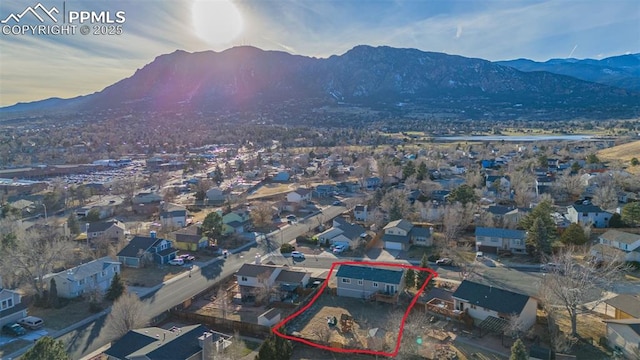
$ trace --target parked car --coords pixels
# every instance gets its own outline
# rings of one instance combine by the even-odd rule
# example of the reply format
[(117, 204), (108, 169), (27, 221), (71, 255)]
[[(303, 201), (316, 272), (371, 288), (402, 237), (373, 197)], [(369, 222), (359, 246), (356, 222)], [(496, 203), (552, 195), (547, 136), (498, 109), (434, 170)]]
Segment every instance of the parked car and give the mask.
[(336, 245), (333, 249), (333, 253), (337, 254), (340, 253), (344, 252), (346, 250), (346, 246), (342, 245)]
[(170, 266), (171, 265), (180, 266), (184, 265), (185, 261), (183, 259), (179, 258), (175, 258), (169, 261)]
[(26, 334), (26, 330), (23, 327), (16, 323), (10, 323), (12, 324), (7, 324), (2, 327), (2, 332), (9, 335), (16, 336), (21, 336)]
[(189, 254), (182, 254), (178, 256), (178, 258), (183, 259), (184, 262), (190, 262), (195, 260), (195, 256), (193, 256)]
[(302, 253), (298, 251), (292, 251), (291, 253), (291, 257), (295, 259), (303, 260), (305, 259), (305, 255)]
[(18, 324), (26, 328), (33, 329), (33, 330), (42, 328), (44, 324), (43, 320), (37, 317), (33, 316), (28, 316), (18, 321)]
[(443, 258), (436, 260), (436, 265), (447, 266), (452, 266), (453, 264), (453, 260), (449, 258)]
[(476, 260), (482, 260), (484, 256), (482, 251), (478, 251), (476, 254)]
[(338, 206), (342, 205), (341, 201), (337, 201), (337, 200), (333, 202), (332, 205), (334, 206)]

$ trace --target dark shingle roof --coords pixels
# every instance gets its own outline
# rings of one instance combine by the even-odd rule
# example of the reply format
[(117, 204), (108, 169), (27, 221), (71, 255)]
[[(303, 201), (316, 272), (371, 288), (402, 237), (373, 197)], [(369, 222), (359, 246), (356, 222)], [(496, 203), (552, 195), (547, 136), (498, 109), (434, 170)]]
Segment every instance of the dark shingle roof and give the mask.
[(396, 220), (388, 223), (384, 228), (385, 229), (391, 228), (393, 227), (397, 227), (407, 232), (409, 232), (413, 226), (414, 225), (410, 222), (406, 220), (402, 219), (398, 220)]
[(159, 240), (156, 238), (147, 237), (139, 236), (135, 236), (129, 243), (129, 244), (118, 253), (117, 256), (132, 257), (139, 257), (140, 250), (145, 252), (155, 244)]
[(582, 213), (598, 213), (605, 212), (604, 210), (597, 206), (593, 205), (571, 205), (577, 212)]
[(88, 231), (86, 231), (90, 233), (97, 232), (103, 232), (111, 227), (115, 225), (117, 225), (117, 221), (109, 221), (105, 222), (97, 222), (89, 223)]
[(269, 277), (271, 274), (277, 267), (273, 266), (262, 265), (250, 264), (246, 263), (237, 271), (236, 275), (240, 276), (253, 277), (257, 277), (258, 275), (266, 273)]
[(150, 344), (156, 341), (153, 337), (133, 331), (129, 331), (121, 338), (112, 344), (104, 353), (107, 355), (120, 359), (126, 359), (128, 355), (136, 351), (141, 348)]
[(391, 284), (400, 284), (404, 270), (396, 270), (386, 269), (379, 267), (360, 266), (350, 265), (341, 265), (335, 276), (354, 279), (360, 279)]
[(640, 295), (621, 294), (605, 301), (605, 303), (618, 309), (636, 318), (640, 318)]
[(307, 273), (296, 271), (294, 271), (283, 269), (278, 275), (275, 280), (275, 281), (279, 282), (288, 283), (301, 283), (304, 278), (306, 274)]
[(187, 234), (175, 233), (175, 238), (177, 242), (188, 243), (198, 244), (203, 238), (205, 239), (207, 238), (200, 235), (191, 234)]
[(427, 238), (431, 236), (431, 232), (429, 228), (417, 226), (414, 226), (411, 230), (409, 234), (410, 236), (423, 237)]
[(504, 314), (520, 314), (529, 300), (529, 296), (494, 287), (482, 284), (464, 280), (457, 289), (452, 296), (465, 301), (471, 304), (495, 311)]
[(516, 239), (526, 239), (526, 231), (520, 230), (509, 229), (497, 228), (493, 228), (477, 227), (475, 233), (476, 236), (493, 237), (499, 238)]
[(384, 242), (405, 243), (409, 243), (410, 239), (409, 236), (394, 235), (388, 234), (384, 234), (382, 238)]
[(281, 314), (280, 310), (275, 308), (273, 308), (269, 310), (260, 315), (268, 320), (271, 320), (277, 316)]
[(167, 248), (157, 253), (160, 256), (166, 256), (172, 253), (174, 253), (178, 251), (176, 248), (170, 247), (171, 248)]
[(161, 218), (169, 218), (182, 217), (186, 217), (187, 215), (187, 210), (172, 210), (174, 211), (162, 212), (160, 215)]

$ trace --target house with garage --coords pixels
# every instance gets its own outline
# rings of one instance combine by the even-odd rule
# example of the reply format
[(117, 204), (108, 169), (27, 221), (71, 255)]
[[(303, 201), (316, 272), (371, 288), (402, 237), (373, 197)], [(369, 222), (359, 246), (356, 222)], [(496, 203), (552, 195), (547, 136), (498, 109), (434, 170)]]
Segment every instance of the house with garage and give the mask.
[[(604, 257), (607, 252), (604, 247), (619, 250), (625, 261), (640, 261), (640, 234), (629, 233), (612, 229), (607, 231), (598, 237), (600, 247), (593, 246), (597, 249), (600, 248), (602, 253), (600, 257)], [(598, 256), (596, 253), (594, 256)], [(594, 252), (592, 248), (592, 253)]]
[(5, 288), (2, 282), (2, 278), (0, 278), (0, 328), (7, 324), (13, 323), (27, 316), (27, 304), (22, 302), (20, 293), (16, 291)]
[(378, 294), (393, 298), (397, 301), (397, 295), (402, 291), (404, 283), (404, 269), (379, 266), (353, 265), (341, 265), (336, 273), (337, 289), (337, 295), (341, 296), (365, 299), (369, 299)]
[(213, 187), (206, 191), (206, 195), (205, 195), (208, 202), (214, 204), (223, 204), (226, 199), (225, 193), (221, 188), (217, 187)]
[(333, 196), (336, 191), (337, 191), (337, 187), (335, 185), (327, 184), (320, 184), (322, 185), (317, 185), (313, 191), (313, 196), (316, 197), (321, 198), (326, 197)]
[(131, 330), (118, 340), (113, 342), (109, 348), (104, 351), (107, 360), (154, 359), (188, 360), (205, 359), (212, 359), (222, 357), (223, 350), (232, 344), (232, 336), (207, 329), (202, 325), (191, 325), (178, 328), (174, 327), (167, 329), (152, 327)]
[(124, 223), (115, 219), (109, 221), (88, 223), (87, 230), (87, 238), (90, 243), (95, 240), (102, 239), (106, 239), (115, 242), (119, 242), (124, 241), (125, 237), (125, 231), (126, 229)]
[(568, 206), (566, 218), (573, 223), (577, 223), (583, 225), (592, 226), (598, 228), (606, 228), (612, 215), (611, 213), (603, 210), (599, 207), (594, 205), (574, 205)]
[(524, 294), (518, 293), (503, 289), (466, 280), (463, 280), (456, 290), (452, 295), (455, 309), (462, 312), (466, 311), (474, 320), (481, 330), (491, 331), (501, 333), (506, 330), (512, 317), (517, 317), (520, 324), (520, 331), (526, 331), (535, 324), (537, 307), (538, 303), (536, 299)]
[(640, 319), (613, 319), (609, 320), (603, 320), (606, 325), (606, 333), (607, 343), (610, 348), (614, 349), (614, 354), (626, 359), (637, 359), (640, 355)]
[(127, 246), (120, 251), (116, 256), (123, 266), (138, 268), (152, 263), (156, 263), (161, 265), (168, 264), (168, 262), (176, 257), (178, 249), (173, 247), (173, 242), (167, 239), (157, 238), (156, 231), (151, 231), (149, 237), (137, 236), (130, 240)]
[(510, 177), (501, 175), (487, 175), (485, 178), (486, 190), (490, 192), (499, 193), (506, 193), (510, 192), (511, 188)]
[(306, 272), (290, 270), (283, 266), (256, 264), (245, 263), (235, 274), (239, 288), (239, 292), (243, 301), (252, 301), (261, 293), (268, 293), (270, 301), (280, 301), (289, 297), (299, 288), (303, 288), (307, 286), (310, 278), (310, 274)]
[(433, 244), (432, 237), (432, 232), (431, 228), (417, 226), (405, 219), (400, 219), (388, 223), (383, 229), (384, 233), (382, 237), (385, 249), (394, 250), (408, 250), (409, 246), (412, 244), (423, 246), (430, 246)]
[(481, 251), (490, 254), (500, 254), (504, 252), (508, 252), (516, 254), (526, 254), (526, 231), (500, 228), (476, 227), (475, 235), (476, 239), (476, 251)]
[(120, 261), (115, 261), (109, 257), (103, 257), (54, 274), (49, 274), (44, 277), (44, 282), (48, 285), (51, 279), (55, 280), (58, 296), (63, 298), (70, 299), (95, 291), (104, 294), (110, 286), (113, 278), (116, 274), (120, 273)]
[(175, 247), (180, 250), (191, 251), (195, 251), (206, 248), (209, 244), (208, 238), (202, 234), (201, 227), (197, 225), (191, 225), (191, 226), (175, 231), (171, 235), (175, 242)]
[(333, 220), (331, 228), (319, 234), (318, 237), (320, 244), (341, 245), (345, 246), (348, 249), (352, 249), (357, 247), (363, 239), (363, 235), (367, 233), (364, 227), (358, 224), (353, 224), (341, 217), (337, 217)]
[(304, 188), (299, 188), (294, 191), (288, 193), (286, 197), (287, 201), (291, 203), (295, 203), (299, 204), (303, 202), (310, 201), (311, 199), (312, 190)]

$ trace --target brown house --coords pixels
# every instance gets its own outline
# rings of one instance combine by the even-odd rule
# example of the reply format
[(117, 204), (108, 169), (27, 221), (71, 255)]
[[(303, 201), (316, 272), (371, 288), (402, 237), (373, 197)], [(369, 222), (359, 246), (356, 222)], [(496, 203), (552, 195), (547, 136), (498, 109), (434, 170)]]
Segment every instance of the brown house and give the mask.
[(605, 301), (605, 304), (614, 308), (615, 312), (614, 319), (640, 319), (640, 295), (622, 294)]

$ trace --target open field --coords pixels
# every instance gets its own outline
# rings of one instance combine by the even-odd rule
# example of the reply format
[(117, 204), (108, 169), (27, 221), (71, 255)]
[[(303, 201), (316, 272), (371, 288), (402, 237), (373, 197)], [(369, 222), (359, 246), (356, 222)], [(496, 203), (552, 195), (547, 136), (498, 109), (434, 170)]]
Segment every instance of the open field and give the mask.
[[(616, 146), (602, 150), (597, 153), (598, 158), (605, 161), (621, 161), (625, 164), (628, 165), (633, 157), (640, 158), (640, 140)], [(628, 172), (636, 174), (640, 174), (640, 166), (628, 166), (627, 170)]]
[[(325, 294), (319, 297), (312, 306), (287, 325), (288, 330), (299, 333), (301, 337), (322, 344), (329, 344), (334, 347), (345, 347), (367, 349), (372, 349), (372, 345), (376, 345), (374, 350), (394, 350), (401, 318), (401, 311), (399, 307), (388, 304), (373, 302), (369, 302), (358, 299), (329, 295), (329, 291), (325, 289)], [(378, 327), (378, 344), (372, 344), (368, 337), (369, 331)], [(343, 328), (340, 320), (343, 315), (350, 316), (353, 320), (351, 324), (351, 329)], [(336, 326), (328, 326), (327, 319), (335, 316), (338, 321)]]
[(271, 184), (267, 184), (258, 188), (255, 193), (247, 197), (249, 199), (253, 199), (280, 194), (284, 194), (289, 192), (295, 189), (295, 187), (291, 187), (291, 184), (281, 184), (273, 183)]

